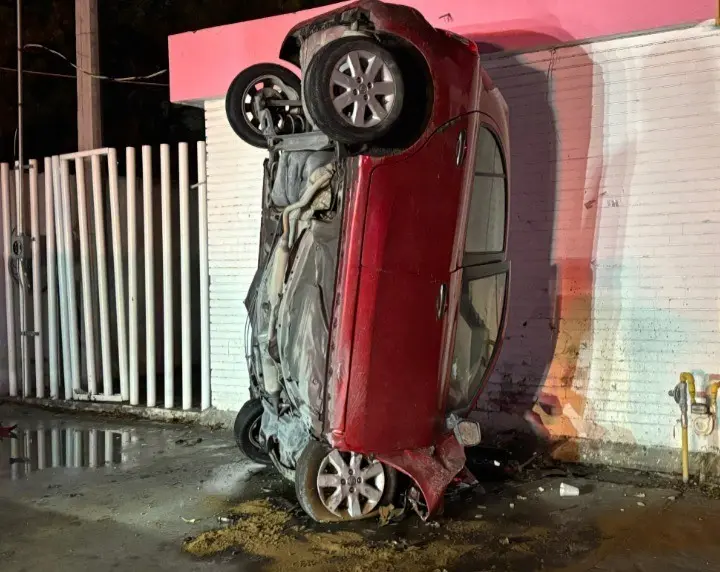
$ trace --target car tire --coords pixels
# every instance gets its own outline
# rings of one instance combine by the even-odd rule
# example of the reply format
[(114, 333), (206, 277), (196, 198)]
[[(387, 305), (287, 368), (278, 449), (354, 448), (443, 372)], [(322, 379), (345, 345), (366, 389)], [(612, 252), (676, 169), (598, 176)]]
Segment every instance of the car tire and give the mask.
[(295, 486), (297, 499), (303, 510), (314, 520), (321, 523), (329, 523), (363, 519), (372, 517), (376, 515), (380, 507), (390, 504), (393, 500), (397, 491), (398, 477), (397, 471), (393, 468), (383, 464), (385, 479), (385, 484), (382, 496), (375, 509), (358, 519), (344, 518), (333, 513), (326, 507), (321, 499), (318, 489), (318, 477), (324, 460), (331, 451), (330, 447), (316, 440), (310, 440), (299, 457), (295, 472)]
[(248, 100), (257, 92), (257, 86), (262, 83), (266, 86), (272, 86), (277, 92), (279, 97), (287, 99), (299, 98), (301, 93), (301, 82), (297, 75), (286, 68), (277, 64), (261, 63), (249, 67), (236, 76), (230, 85), (225, 100), (226, 115), (233, 130), (243, 141), (255, 147), (267, 148), (267, 139), (259, 128), (260, 120), (255, 114), (252, 106)]
[(261, 445), (259, 441), (259, 435), (260, 425), (263, 413), (263, 405), (261, 399), (251, 399), (243, 405), (236, 417), (234, 425), (234, 434), (237, 445), (241, 452), (253, 461), (266, 465), (271, 465), (271, 458)]
[(358, 144), (369, 143), (380, 138), (392, 129), (401, 113), (404, 101), (405, 89), (401, 70), (394, 56), (378, 42), (364, 37), (350, 36), (332, 41), (321, 48), (312, 58), (305, 71), (303, 82), (303, 102), (312, 123), (333, 140), (346, 144)]

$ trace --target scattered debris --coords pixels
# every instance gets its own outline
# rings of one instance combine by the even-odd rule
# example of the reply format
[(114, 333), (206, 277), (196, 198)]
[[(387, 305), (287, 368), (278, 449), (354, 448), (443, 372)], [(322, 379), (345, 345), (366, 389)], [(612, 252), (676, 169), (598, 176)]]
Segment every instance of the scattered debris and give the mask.
[(502, 546), (508, 546), (510, 543), (510, 541), (508, 537), (505, 537), (501, 539), (499, 541)]
[(430, 522), (426, 522), (425, 525), (432, 528), (440, 528), (440, 523), (437, 521), (428, 521)]
[(493, 463), (496, 467), (500, 467), (501, 465), (501, 463), (499, 461), (495, 460), (494, 459)]
[(671, 497), (667, 497), (667, 500), (671, 501), (675, 501), (676, 499), (676, 497), (674, 496), (669, 496)]
[(533, 452), (533, 453), (529, 459), (522, 463), (517, 467), (517, 472), (522, 472), (526, 467), (534, 462), (537, 458), (538, 453), (537, 452)]
[(638, 501), (637, 504), (637, 506), (641, 507), (645, 507), (646, 506), (645, 503)]
[(14, 431), (17, 427), (17, 425), (9, 426), (4, 426), (0, 425), (0, 442), (5, 438), (9, 438), (16, 439), (18, 438)]
[(477, 519), (482, 519), (483, 517), (483, 515), (481, 514), (476, 514), (475, 517)]
[(639, 493), (635, 495), (633, 495), (637, 498), (641, 498), (641, 499), (646, 497), (645, 493)]
[(402, 519), (405, 514), (405, 510), (401, 508), (397, 508), (391, 504), (389, 505), (380, 507), (379, 512), (379, 523), (381, 527), (392, 523), (397, 522)]
[(218, 516), (218, 521), (221, 523), (229, 525), (233, 525), (237, 523), (240, 519), (239, 515), (232, 514), (234, 515), (224, 515)]
[(509, 506), (510, 509), (514, 509), (515, 508), (515, 504), (514, 503), (510, 503)]
[(527, 497), (521, 495), (517, 495), (517, 500), (524, 501), (528, 500), (527, 499)]
[(408, 502), (415, 512), (421, 519), (426, 520), (429, 514), (429, 512), (421, 493), (417, 488), (413, 486), (408, 490), (406, 497), (406, 502)]
[(574, 497), (579, 496), (580, 493), (579, 488), (567, 484), (563, 482), (560, 486), (559, 492), (561, 497)]
[(178, 445), (187, 446), (185, 447), (194, 446), (199, 444), (204, 440), (200, 437), (196, 437), (198, 438), (190, 439), (186, 439), (182, 438), (175, 441), (175, 444)]
[(181, 520), (186, 523), (191, 524), (193, 524), (197, 522), (199, 520), (196, 518), (190, 518), (190, 519), (183, 517), (181, 517)]
[(545, 491), (544, 487), (540, 486), (541, 487), (537, 487), (539, 488), (537, 489), (539, 493), (544, 493)]

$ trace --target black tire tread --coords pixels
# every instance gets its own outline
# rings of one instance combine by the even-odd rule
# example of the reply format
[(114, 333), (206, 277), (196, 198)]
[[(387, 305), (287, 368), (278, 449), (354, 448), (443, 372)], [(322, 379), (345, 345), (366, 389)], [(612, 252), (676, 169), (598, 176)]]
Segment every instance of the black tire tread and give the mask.
[(262, 148), (267, 148), (267, 141), (265, 137), (253, 129), (247, 122), (243, 114), (241, 96), (248, 84), (259, 77), (265, 75), (275, 75), (284, 83), (301, 94), (301, 83), (299, 78), (290, 70), (278, 64), (266, 63), (259, 63), (245, 69), (234, 78), (229, 87), (225, 100), (226, 115), (233, 131), (245, 142), (255, 147)]
[[(353, 36), (349, 36), (332, 41), (319, 49), (313, 57), (305, 70), (302, 84), (304, 104), (313, 124), (330, 138), (344, 144), (352, 144), (369, 143), (384, 136), (392, 129), (402, 110), (404, 102), (404, 87), (400, 68), (392, 54), (379, 43), (368, 38)], [(336, 63), (343, 54), (355, 50), (363, 50), (376, 53), (382, 57), (397, 79), (397, 91), (392, 112), (393, 118), (378, 126), (365, 129), (352, 126), (339, 117), (333, 106), (329, 88), (330, 76)]]
[[(295, 471), (295, 485), (296, 495), (301, 507), (313, 520), (322, 523), (340, 522), (346, 520), (329, 512), (323, 505), (317, 490), (317, 475), (323, 460), (330, 450), (328, 446), (316, 440), (310, 440), (300, 456)], [(392, 502), (397, 489), (398, 479), (397, 471), (391, 467), (383, 464), (386, 477), (385, 491), (378, 507), (387, 505)], [(362, 518), (372, 518), (378, 513), (376, 509)]]
[(272, 464), (268, 453), (255, 446), (250, 439), (249, 433), (250, 429), (257, 419), (263, 415), (263, 405), (261, 399), (251, 399), (242, 406), (236, 417), (234, 425), (234, 434), (237, 446), (243, 454), (252, 460), (258, 463), (268, 465)]

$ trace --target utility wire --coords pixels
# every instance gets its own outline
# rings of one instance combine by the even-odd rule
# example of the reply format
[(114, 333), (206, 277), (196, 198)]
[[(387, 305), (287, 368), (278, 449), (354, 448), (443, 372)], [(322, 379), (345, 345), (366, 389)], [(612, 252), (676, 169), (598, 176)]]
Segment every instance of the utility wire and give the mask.
[[(48, 72), (23, 69), (23, 74), (28, 75), (34, 75), (68, 79), (76, 79), (78, 74), (68, 74), (52, 72)], [(131, 85), (138, 85), (158, 87), (167, 87), (169, 84), (157, 82), (141, 81), (136, 81), (126, 80), (128, 81), (116, 82), (114, 83), (119, 83)], [(3, 71), (11, 73), (17, 73), (17, 68), (4, 66), (0, 66), (0, 71)]]
[[(117, 77), (113, 77), (92, 73), (79, 67), (70, 59), (60, 52), (41, 44), (30, 43), (23, 46), (23, 50), (32, 49), (37, 49), (46, 51), (64, 60), (80, 73), (87, 75), (93, 78), (120, 83), (133, 83), (154, 78), (167, 73), (168, 69), (163, 69), (150, 74), (141, 76)], [(157, 84), (151, 83), (151, 85), (168, 85), (166, 84)]]

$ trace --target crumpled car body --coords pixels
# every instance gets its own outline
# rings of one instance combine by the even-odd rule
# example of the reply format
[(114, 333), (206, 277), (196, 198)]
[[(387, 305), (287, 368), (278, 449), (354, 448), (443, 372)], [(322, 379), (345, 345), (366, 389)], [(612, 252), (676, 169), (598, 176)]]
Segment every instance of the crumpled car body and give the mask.
[(325, 148), (272, 150), (266, 162), (259, 267), (248, 296), (249, 330), (246, 342), (254, 397), (262, 400), (263, 409), (258, 440), (281, 472), (291, 480), (309, 443), (320, 442), (330, 449), (379, 462), (408, 476), (425, 518), (440, 510), (445, 489), (465, 466), (464, 446), (477, 444), (480, 434), (468, 419), (498, 355), (503, 340), (509, 283), (509, 263), (506, 257), (509, 155), (508, 111), (503, 98), (482, 67), (476, 46), (470, 41), (432, 27), (415, 9), (369, 0), (349, 4), (291, 29), (281, 49), (281, 57), (306, 72), (310, 61), (326, 44), (357, 30), (415, 54), (414, 88), (420, 102), (410, 108), (400, 133), (356, 146), (331, 141)]

